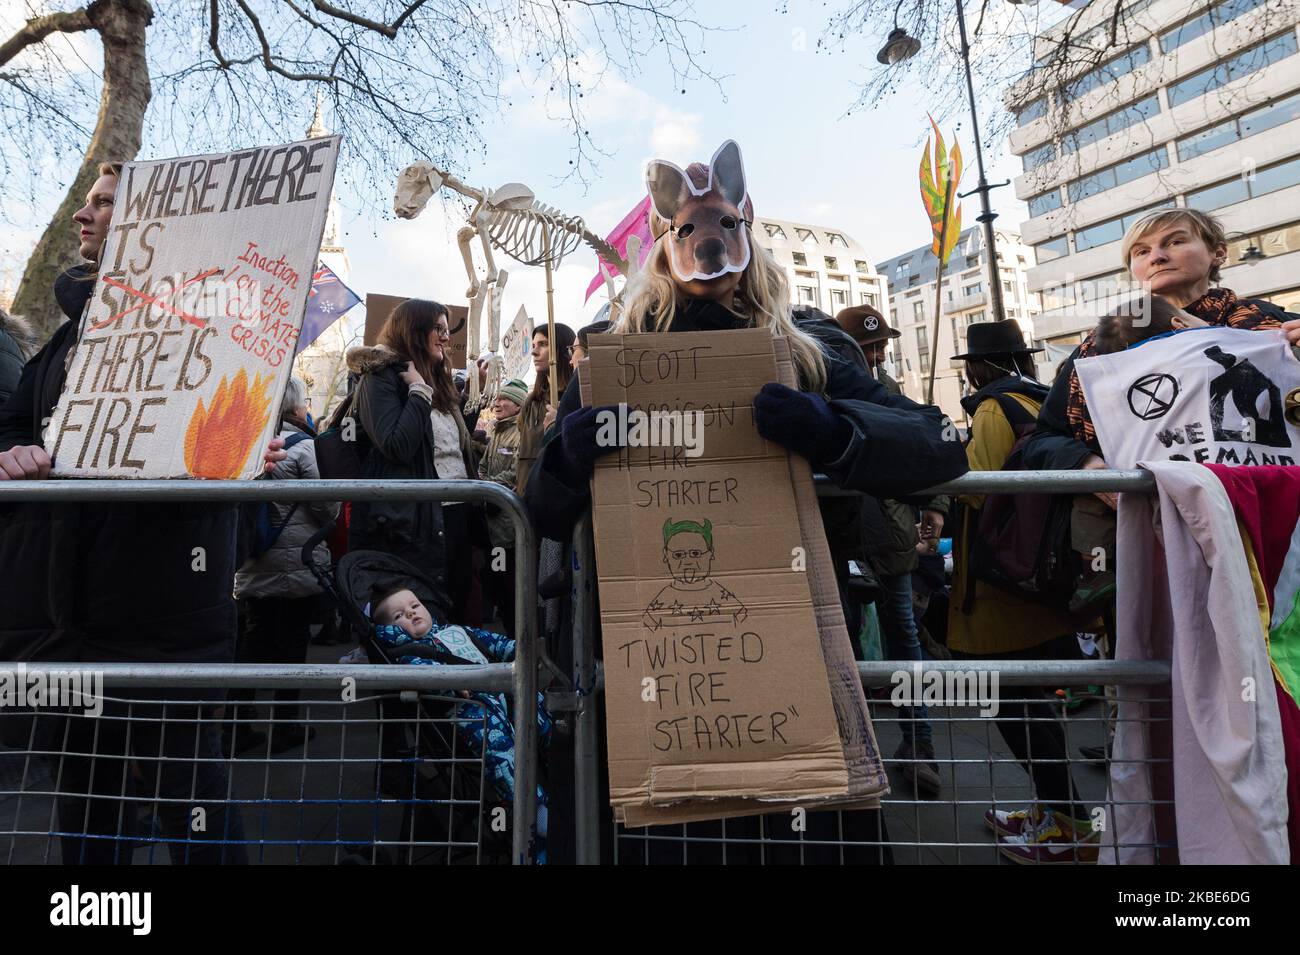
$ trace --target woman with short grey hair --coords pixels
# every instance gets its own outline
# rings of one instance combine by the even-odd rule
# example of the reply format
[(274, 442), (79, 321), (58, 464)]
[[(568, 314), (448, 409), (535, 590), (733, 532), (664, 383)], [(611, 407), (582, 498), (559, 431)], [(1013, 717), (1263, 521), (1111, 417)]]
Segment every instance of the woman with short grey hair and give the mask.
[[(264, 510), (259, 508), (251, 542), (252, 554), (235, 575), (235, 592), (241, 625), (237, 662), (305, 663), (310, 639), (310, 628), (321, 594), (317, 580), (301, 560), (302, 546), (321, 528), (335, 521), (340, 505), (336, 502), (270, 503)], [(301, 378), (294, 375), (288, 382), (282, 403), (279, 436), (284, 439), (287, 456), (267, 477), (272, 480), (315, 480), (320, 478), (313, 441), (315, 430), (309, 422), (306, 406), (307, 387)], [(297, 690), (276, 690), (270, 744), (271, 752), (281, 752), (304, 742), (315, 733), (308, 727), (283, 721), (296, 713), (297, 696)], [(267, 737), (247, 723), (252, 708), (244, 707), (241, 723), (237, 706), (224, 738), (226, 753), (242, 752), (264, 745)], [(316, 563), (328, 565), (331, 557), (323, 541), (312, 554)], [(252, 700), (252, 691), (231, 691), (230, 700)]]

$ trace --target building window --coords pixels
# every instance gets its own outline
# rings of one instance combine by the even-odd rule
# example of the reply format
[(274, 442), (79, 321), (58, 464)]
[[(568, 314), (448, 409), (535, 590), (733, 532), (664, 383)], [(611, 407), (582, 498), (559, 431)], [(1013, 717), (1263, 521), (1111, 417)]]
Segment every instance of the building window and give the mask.
[(1036, 217), (1060, 208), (1062, 204), (1059, 189), (1053, 189), (1036, 197), (1031, 197), (1028, 203), (1029, 212), (1031, 217)]
[(1067, 84), (1065, 88), (1065, 95), (1069, 100), (1077, 99), (1107, 83), (1117, 79), (1150, 61), (1149, 47), (1144, 43), (1135, 47)]
[(1062, 140), (1062, 152), (1067, 153), (1072, 152), (1126, 129), (1159, 113), (1160, 109), (1156, 95), (1151, 95), (1093, 121), (1065, 135)]
[(1229, 22), (1256, 8), (1264, 5), (1265, 0), (1227, 0), (1206, 12), (1160, 35), (1160, 49), (1166, 53), (1201, 36), (1217, 27)]
[(807, 286), (799, 286), (799, 298), (801, 303), (817, 305), (817, 293), (815, 288)]
[(1044, 96), (1027, 105), (1017, 113), (1017, 125), (1022, 126), (1046, 115), (1047, 111), (1047, 98)]
[(855, 268), (858, 273), (864, 275), (868, 275), (870, 271), (868, 262), (861, 260), (855, 260)]
[(843, 307), (847, 306), (847, 293), (841, 289), (832, 289), (830, 293), (831, 295), (832, 304), (839, 307)]
[(963, 297), (967, 297), (980, 294), (983, 290), (982, 281), (963, 287)]
[(967, 325), (979, 323), (986, 321), (986, 312), (982, 310), (973, 313), (966, 317), (966, 323)]
[(1184, 162), (1236, 141), (1300, 118), (1300, 94), (1292, 94), (1282, 99), (1247, 112), (1236, 118), (1222, 122), (1178, 140), (1176, 145), (1179, 161)]
[(1170, 85), (1167, 92), (1172, 107), (1182, 104), (1297, 53), (1297, 40), (1294, 32), (1287, 32), (1255, 46), (1242, 51), (1211, 67)]
[(913, 305), (913, 322), (924, 322), (925, 318), (925, 307), (923, 301), (919, 300), (911, 304)]
[(1168, 166), (1168, 154), (1164, 145), (1155, 149), (1075, 180), (1066, 186), (1070, 202), (1074, 203), (1154, 172), (1160, 171)]
[(781, 226), (773, 223), (764, 223), (765, 230), (769, 238), (782, 240), (786, 240), (787, 236)]
[(1207, 211), (1216, 209), (1252, 198), (1263, 196), (1300, 183), (1300, 157), (1257, 170), (1252, 175), (1236, 177), (1187, 194), (1186, 201), (1188, 206)]
[(866, 305), (878, 309), (879, 307), (879, 299), (877, 294), (869, 292), (860, 292), (860, 304)]
[(1049, 162), (1053, 161), (1056, 157), (1055, 146), (1050, 142), (1023, 154), (1022, 159), (1024, 172), (1029, 172)]
[(919, 359), (919, 367), (920, 373), (924, 374), (928, 373), (930, 359), (929, 348), (926, 329), (923, 325), (916, 329), (916, 337)]
[(1068, 242), (1064, 235), (1038, 244), (1034, 246), (1038, 263), (1044, 263), (1069, 254)]
[(1083, 229), (1076, 230), (1074, 234), (1075, 251), (1079, 252), (1122, 239), (1127, 230), (1141, 217), (1156, 209), (1173, 206), (1175, 202), (1171, 199), (1157, 205), (1133, 211), (1121, 217), (1098, 223)]
[(801, 252), (795, 251), (792, 254), (794, 264), (802, 266), (807, 266), (807, 259), (805, 254)]
[(921, 276), (918, 274), (909, 275), (908, 282), (909, 287), (911, 287), (919, 285), (921, 281)]
[(1013, 283), (1010, 281), (1003, 281), (1002, 285), (1006, 292), (1013, 292)]
[(837, 259), (835, 257), (825, 256), (824, 261), (826, 269), (830, 271), (838, 271)]
[(831, 232), (826, 233), (829, 246), (833, 246), (837, 245), (847, 249), (848, 245), (846, 240), (843, 235)]
[(966, 256), (966, 268), (976, 268), (981, 264), (979, 254)]
[(809, 229), (796, 227), (796, 233), (799, 239), (803, 242), (816, 244), (816, 239), (814, 233)]

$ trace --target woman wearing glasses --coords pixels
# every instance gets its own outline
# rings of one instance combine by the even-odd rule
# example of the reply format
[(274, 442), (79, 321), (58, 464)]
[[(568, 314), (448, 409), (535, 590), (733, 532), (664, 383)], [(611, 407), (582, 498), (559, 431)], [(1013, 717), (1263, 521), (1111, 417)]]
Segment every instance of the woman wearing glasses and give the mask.
[[(460, 411), (460, 397), (452, 376), (448, 311), (442, 303), (412, 298), (396, 307), (380, 332), (377, 345), (352, 349), (348, 354), (349, 369), (360, 376), (355, 395), (363, 479), (466, 479), (477, 474), (470, 437)], [(418, 501), (354, 502), (349, 530), (349, 548), (382, 550), (407, 559), (445, 583), (453, 621), (465, 622), (465, 604), (471, 580), (471, 545), (480, 535), (472, 534), (471, 504)]]

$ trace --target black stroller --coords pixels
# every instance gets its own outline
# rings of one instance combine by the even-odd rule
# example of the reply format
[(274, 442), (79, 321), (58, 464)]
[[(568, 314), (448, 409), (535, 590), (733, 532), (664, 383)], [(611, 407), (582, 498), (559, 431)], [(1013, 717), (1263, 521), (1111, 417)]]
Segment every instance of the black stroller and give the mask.
[[(501, 821), (510, 818), (511, 807), (501, 801), (486, 780), (482, 754), (472, 754), (457, 736), (457, 725), (465, 721), (466, 700), (457, 697), (403, 692), (398, 696), (382, 695), (374, 698), (380, 728), (376, 791), (384, 798), (401, 802), (403, 808), (400, 840), (407, 845), (432, 843), (447, 862), (509, 862), (512, 847)], [(352, 551), (341, 558), (335, 571), (314, 561), (314, 550), (334, 529), (325, 527), (304, 544), (301, 557), (354, 632), (372, 665), (394, 664), (385, 649), (375, 638), (376, 627), (366, 612), (376, 587), (411, 590), (437, 620), (447, 621), (450, 602), (442, 586), (401, 557), (378, 551)], [(469, 663), (451, 658), (448, 663)]]

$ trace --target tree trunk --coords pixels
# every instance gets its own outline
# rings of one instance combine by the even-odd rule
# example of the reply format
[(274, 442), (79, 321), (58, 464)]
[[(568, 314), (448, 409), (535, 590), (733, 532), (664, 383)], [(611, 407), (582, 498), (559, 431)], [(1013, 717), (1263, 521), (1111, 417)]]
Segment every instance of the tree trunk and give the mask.
[(28, 318), (43, 341), (65, 320), (52, 293), (55, 278), (67, 268), (82, 261), (78, 253), (79, 236), (72, 219), (98, 175), (98, 166), (103, 162), (132, 160), (141, 147), (144, 119), (151, 95), (146, 49), (146, 30), (154, 15), (147, 0), (98, 0), (87, 9), (104, 46), (103, 85), (97, 123), (81, 166), (68, 191), (28, 261), (11, 310)]

